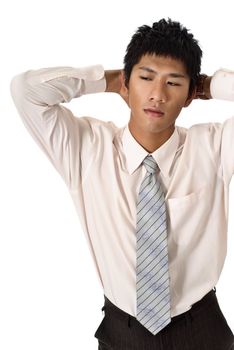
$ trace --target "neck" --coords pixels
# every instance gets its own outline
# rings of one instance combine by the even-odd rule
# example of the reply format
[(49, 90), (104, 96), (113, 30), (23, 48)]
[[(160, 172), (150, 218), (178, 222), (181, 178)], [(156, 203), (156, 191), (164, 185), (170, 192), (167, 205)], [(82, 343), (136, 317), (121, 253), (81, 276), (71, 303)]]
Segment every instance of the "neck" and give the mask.
[(138, 132), (133, 128), (132, 127), (130, 123), (129, 124), (129, 129), (132, 135), (135, 139), (147, 152), (152, 153), (162, 146), (171, 136), (175, 130), (175, 126), (173, 125), (172, 127), (165, 130), (163, 132), (155, 133), (145, 132), (147, 133), (142, 132)]

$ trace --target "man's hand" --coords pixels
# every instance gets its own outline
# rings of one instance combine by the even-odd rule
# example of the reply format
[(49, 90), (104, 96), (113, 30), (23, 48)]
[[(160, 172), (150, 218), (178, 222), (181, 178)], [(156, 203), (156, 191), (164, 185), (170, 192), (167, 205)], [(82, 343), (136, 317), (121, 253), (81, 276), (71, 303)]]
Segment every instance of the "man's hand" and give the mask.
[(196, 93), (194, 98), (197, 99), (205, 99), (203, 100), (211, 99), (212, 97), (210, 93), (210, 84), (212, 77), (213, 76), (208, 76), (204, 74), (201, 74), (199, 77), (196, 89)]
[(128, 91), (125, 85), (124, 73), (123, 70), (107, 70), (105, 71), (106, 87), (106, 92), (111, 92), (118, 93), (124, 100), (128, 105)]

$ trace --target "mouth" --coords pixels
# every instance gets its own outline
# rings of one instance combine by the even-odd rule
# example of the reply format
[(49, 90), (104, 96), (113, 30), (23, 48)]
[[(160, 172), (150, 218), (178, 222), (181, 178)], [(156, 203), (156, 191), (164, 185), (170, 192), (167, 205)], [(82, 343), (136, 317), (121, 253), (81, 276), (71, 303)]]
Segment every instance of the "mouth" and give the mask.
[(145, 108), (144, 111), (148, 116), (156, 118), (162, 118), (164, 116), (164, 112), (161, 111), (161, 110), (154, 108)]

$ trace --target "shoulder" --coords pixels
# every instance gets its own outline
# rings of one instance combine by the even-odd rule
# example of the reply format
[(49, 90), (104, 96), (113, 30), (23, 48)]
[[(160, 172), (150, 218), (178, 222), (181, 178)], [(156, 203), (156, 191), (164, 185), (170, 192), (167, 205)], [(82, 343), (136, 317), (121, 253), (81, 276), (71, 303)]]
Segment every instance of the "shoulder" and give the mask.
[(177, 129), (180, 136), (186, 138), (191, 138), (196, 137), (197, 139), (206, 136), (210, 136), (219, 133), (222, 129), (224, 125), (224, 123), (212, 122), (208, 122), (210, 123), (203, 123), (195, 124), (191, 126), (188, 128), (177, 126)]
[(188, 128), (180, 127), (176, 126), (179, 134), (181, 144), (191, 145), (196, 148), (202, 147), (204, 151), (206, 147), (214, 150), (219, 148), (224, 139), (234, 139), (234, 117), (230, 117), (232, 118), (227, 119), (222, 122), (215, 122), (203, 123), (195, 124)]

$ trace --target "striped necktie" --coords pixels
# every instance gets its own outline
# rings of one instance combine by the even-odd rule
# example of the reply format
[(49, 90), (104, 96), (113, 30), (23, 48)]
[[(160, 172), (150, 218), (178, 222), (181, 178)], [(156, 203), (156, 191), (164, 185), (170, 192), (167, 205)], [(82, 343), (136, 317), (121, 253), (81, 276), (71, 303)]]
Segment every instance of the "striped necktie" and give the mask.
[(157, 164), (152, 156), (148, 155), (144, 160), (143, 163), (147, 171), (145, 176), (141, 184), (139, 194), (137, 205), (136, 244), (136, 282), (137, 304), (137, 320), (152, 333), (156, 334), (171, 322), (170, 311), (170, 297), (169, 282), (168, 259), (167, 235), (166, 218), (166, 209), (163, 190), (159, 180), (155, 174), (159, 169)]

